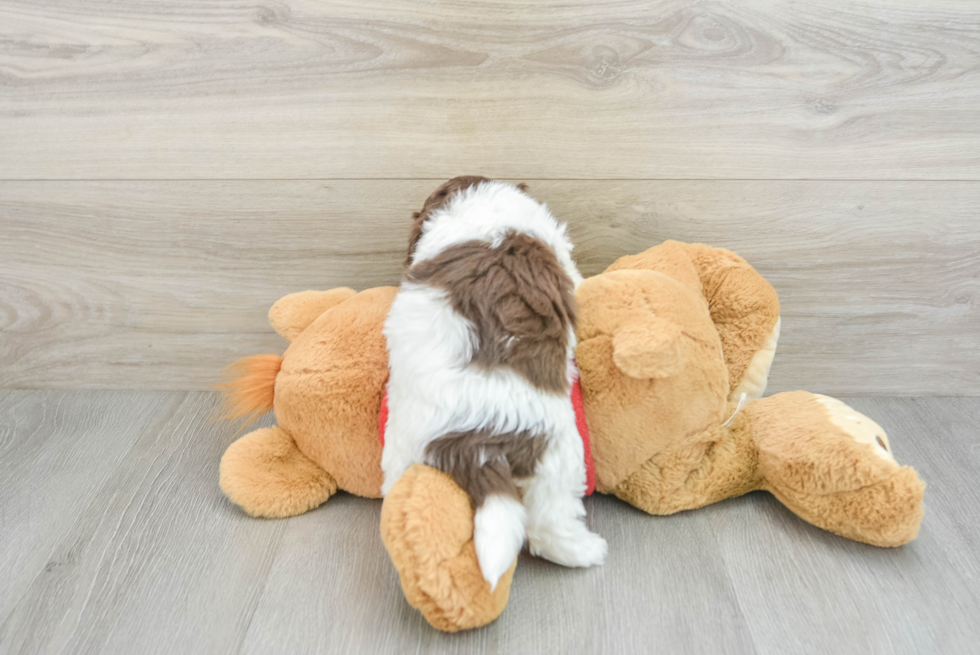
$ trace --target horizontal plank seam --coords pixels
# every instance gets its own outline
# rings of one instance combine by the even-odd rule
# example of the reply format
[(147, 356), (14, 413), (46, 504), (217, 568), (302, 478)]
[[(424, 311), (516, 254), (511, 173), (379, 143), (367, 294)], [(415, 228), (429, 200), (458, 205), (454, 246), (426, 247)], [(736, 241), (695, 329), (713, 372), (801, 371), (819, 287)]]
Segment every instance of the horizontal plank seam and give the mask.
[[(713, 178), (709, 177), (703, 178), (549, 178), (519, 177), (523, 180), (533, 182), (670, 182), (852, 182), (879, 183), (907, 182), (924, 183), (973, 183), (980, 182), (980, 178), (939, 179), (925, 178)], [(96, 182), (239, 182), (328, 182), (417, 181), (444, 181), (447, 177), (382, 177), (324, 178), (312, 177), (310, 178), (32, 178), (28, 179), (0, 178), (0, 183), (59, 182), (91, 183)]]

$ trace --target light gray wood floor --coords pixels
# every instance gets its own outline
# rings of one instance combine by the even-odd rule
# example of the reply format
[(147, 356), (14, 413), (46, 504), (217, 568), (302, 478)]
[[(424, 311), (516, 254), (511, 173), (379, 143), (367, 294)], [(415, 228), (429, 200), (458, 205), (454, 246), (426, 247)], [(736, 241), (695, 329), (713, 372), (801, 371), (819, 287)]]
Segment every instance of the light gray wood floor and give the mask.
[(481, 630), (449, 636), (432, 630), (406, 603), (378, 535), (380, 503), (341, 494), (307, 515), (280, 521), (252, 520), (226, 501), (217, 486), (217, 461), (235, 434), (210, 420), (215, 397), (201, 392), (75, 391), (0, 391), (0, 643), (1, 653), (599, 653), (975, 653), (980, 636), (980, 494), (976, 480), (980, 459), (980, 398), (856, 398), (849, 401), (887, 428), (899, 459), (915, 466), (928, 484), (926, 517), (918, 540), (898, 550), (883, 550), (838, 538), (800, 521), (763, 492), (672, 517), (650, 517), (614, 499), (602, 496), (588, 501), (591, 525), (610, 542), (610, 559), (604, 567), (584, 571), (564, 569), (522, 554), (508, 608), (497, 622)]

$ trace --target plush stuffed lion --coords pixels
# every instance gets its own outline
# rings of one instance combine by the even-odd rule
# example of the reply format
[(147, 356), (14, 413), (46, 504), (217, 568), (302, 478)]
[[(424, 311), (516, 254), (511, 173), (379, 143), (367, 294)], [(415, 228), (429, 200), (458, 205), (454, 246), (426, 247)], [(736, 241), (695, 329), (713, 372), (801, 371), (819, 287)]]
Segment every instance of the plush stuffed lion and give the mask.
[[(924, 486), (912, 468), (897, 464), (886, 434), (877, 424), (836, 399), (800, 391), (762, 397), (779, 333), (779, 304), (774, 289), (745, 261), (731, 252), (703, 245), (666, 242), (640, 254), (619, 259), (603, 273), (586, 280), (575, 293), (580, 312), (576, 357), (580, 373), (582, 433), (592, 455), (596, 491), (616, 496), (651, 514), (671, 514), (760, 489), (768, 491), (804, 520), (842, 536), (880, 546), (899, 546), (915, 538), (922, 518)], [(253, 516), (286, 518), (319, 506), (339, 489), (367, 497), (380, 497), (383, 426), (381, 419), (388, 363), (381, 328), (396, 289), (389, 286), (356, 293), (349, 289), (291, 294), (278, 301), (268, 313), (274, 330), (291, 342), (283, 356), (261, 355), (234, 363), (235, 379), (226, 386), (231, 417), (253, 415), (274, 409), (279, 426), (253, 431), (232, 444), (221, 460), (220, 483), (229, 498)], [(497, 617), (506, 605), (514, 566), (492, 592), (480, 573), (473, 545), (473, 509), (469, 498), (446, 474), (418, 464), (407, 471), (383, 500), (381, 532), (407, 598), (438, 629), (452, 631), (484, 625)]]

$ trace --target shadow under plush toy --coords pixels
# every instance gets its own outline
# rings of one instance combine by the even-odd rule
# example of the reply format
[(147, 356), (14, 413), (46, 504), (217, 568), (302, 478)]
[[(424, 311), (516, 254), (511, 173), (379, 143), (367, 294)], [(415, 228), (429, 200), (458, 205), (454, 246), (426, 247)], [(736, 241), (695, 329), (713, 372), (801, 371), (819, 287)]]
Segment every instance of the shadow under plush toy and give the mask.
[[(638, 255), (621, 258), (601, 274), (585, 280), (575, 293), (579, 308), (577, 360), (598, 492), (612, 494), (651, 514), (672, 514), (757, 490), (767, 490), (802, 519), (839, 535), (878, 546), (898, 546), (915, 539), (922, 518), (924, 485), (911, 467), (898, 465), (882, 428), (835, 398), (799, 391), (762, 398), (779, 333), (779, 305), (774, 289), (745, 261), (727, 250), (669, 241)], [(265, 517), (290, 517), (318, 506), (339, 489), (367, 497), (379, 497), (381, 484), (379, 420), (387, 377), (387, 357), (381, 326), (397, 289), (388, 286), (357, 293), (349, 289), (291, 294), (278, 301), (268, 313), (274, 329), (292, 343), (283, 356), (260, 355), (235, 362), (236, 379), (225, 387), (234, 416), (274, 410), (279, 426), (250, 432), (229, 447), (221, 462), (220, 485), (229, 498), (250, 514)], [(514, 565), (492, 593), (481, 574), (473, 545), (473, 510), (468, 496), (445, 473), (416, 464), (397, 482), (382, 504), (381, 533), (408, 599), (436, 629), (451, 631), (481, 626), (496, 618), (507, 603)]]

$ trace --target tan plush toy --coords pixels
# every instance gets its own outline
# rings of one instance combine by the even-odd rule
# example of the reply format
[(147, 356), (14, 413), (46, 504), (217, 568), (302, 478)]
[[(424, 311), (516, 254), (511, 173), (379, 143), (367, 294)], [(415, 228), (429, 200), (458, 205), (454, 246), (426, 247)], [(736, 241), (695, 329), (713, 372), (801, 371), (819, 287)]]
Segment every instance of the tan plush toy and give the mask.
[[(670, 514), (760, 489), (769, 491), (804, 520), (842, 536), (880, 546), (898, 546), (915, 538), (921, 520), (924, 486), (912, 468), (898, 466), (882, 428), (839, 401), (807, 392), (781, 393), (761, 400), (779, 332), (779, 305), (774, 290), (751, 266), (731, 252), (706, 246), (666, 242), (639, 255), (624, 257), (579, 287), (578, 361), (598, 491), (616, 496), (652, 514)], [(381, 327), (396, 289), (379, 287), (356, 294), (349, 289), (293, 294), (278, 301), (269, 313), (274, 329), (292, 342), (283, 357), (265, 355), (239, 360), (236, 379), (227, 386), (232, 416), (275, 410), (279, 426), (249, 433), (230, 446), (221, 462), (221, 486), (230, 499), (255, 516), (282, 517), (301, 513), (326, 501), (338, 488), (366, 497), (378, 497), (381, 482), (379, 416), (388, 369)], [(472, 541), (473, 513), (469, 497), (446, 474), (418, 464), (407, 471), (383, 501), (381, 533), (408, 599), (436, 629), (451, 631), (484, 625), (498, 616), (507, 602), (513, 566), (492, 592), (480, 573)]]

